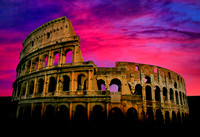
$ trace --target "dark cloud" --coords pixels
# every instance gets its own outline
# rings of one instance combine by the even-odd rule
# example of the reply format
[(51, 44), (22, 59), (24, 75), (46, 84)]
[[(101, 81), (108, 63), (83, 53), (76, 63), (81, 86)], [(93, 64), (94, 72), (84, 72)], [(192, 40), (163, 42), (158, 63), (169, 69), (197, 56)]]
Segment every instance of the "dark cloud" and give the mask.
[[(0, 19), (1, 17), (0, 25), (0, 29), (9, 29), (21, 31), (28, 31), (37, 25), (42, 25), (42, 23), (46, 22), (49, 20), (53, 19), (55, 14), (60, 12), (61, 10), (62, 12), (62, 7), (61, 7), (55, 3), (40, 4), (39, 1), (22, 1), (24, 0), (14, 1), (12, 2), (8, 0), (9, 1), (4, 1), (0, 4), (2, 4), (0, 8), (1, 10), (1, 14)], [(32, 26), (30, 25), (31, 23), (32, 25)]]

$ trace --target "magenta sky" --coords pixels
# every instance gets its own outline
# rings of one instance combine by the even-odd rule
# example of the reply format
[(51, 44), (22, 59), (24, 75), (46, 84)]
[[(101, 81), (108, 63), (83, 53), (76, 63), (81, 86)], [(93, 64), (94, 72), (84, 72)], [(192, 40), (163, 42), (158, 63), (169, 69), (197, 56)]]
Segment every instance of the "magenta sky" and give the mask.
[(84, 60), (86, 61), (91, 60), (97, 65), (101, 67), (113, 67), (116, 61), (125, 61), (156, 65), (158, 66), (167, 68), (180, 74), (186, 80), (186, 85), (187, 95), (200, 95), (200, 86), (199, 82), (200, 76), (200, 4), (199, 0), (123, 0), (69, 0), (65, 1), (57, 0), (41, 0), (0, 0), (0, 59), (1, 63), (0, 72), (0, 96), (8, 96), (12, 95), (12, 84), (16, 78), (16, 67), (19, 62), (19, 57), (22, 47), (22, 43), (29, 33), (41, 25), (49, 21), (62, 16), (65, 16), (70, 19), (77, 35), (81, 36), (81, 48)]

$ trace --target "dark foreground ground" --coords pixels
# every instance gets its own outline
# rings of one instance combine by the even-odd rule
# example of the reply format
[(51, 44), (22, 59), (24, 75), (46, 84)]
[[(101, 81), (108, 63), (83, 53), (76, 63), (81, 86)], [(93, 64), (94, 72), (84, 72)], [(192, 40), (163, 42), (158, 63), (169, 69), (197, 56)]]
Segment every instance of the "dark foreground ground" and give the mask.
[(188, 99), (189, 108), (190, 112), (189, 120), (183, 124), (175, 125), (163, 125), (156, 123), (141, 123), (135, 122), (134, 124), (130, 121), (100, 121), (93, 123), (95, 122), (73, 122), (66, 124), (62, 121), (18, 121), (15, 119), (16, 105), (16, 104), (11, 103), (11, 97), (0, 97), (0, 124), (4, 126), (6, 128), (13, 129), (17, 129), (29, 131), (45, 131), (47, 130), (52, 132), (58, 129), (59, 131), (68, 129), (69, 130), (74, 130), (76, 129), (78, 134), (82, 132), (78, 132), (79, 129), (86, 131), (90, 130), (95, 131), (97, 130), (98, 132), (103, 131), (112, 131), (114, 130), (116, 134), (116, 132), (124, 130), (128, 132), (131, 131), (137, 132), (138, 131), (142, 131), (142, 134), (146, 134), (145, 130), (153, 131), (148, 133), (153, 133), (163, 129), (165, 129), (164, 135), (165, 134), (166, 134), (173, 129), (181, 129), (181, 133), (182, 133), (189, 130), (187, 129), (195, 130), (199, 132), (200, 130), (200, 96), (189, 96)]

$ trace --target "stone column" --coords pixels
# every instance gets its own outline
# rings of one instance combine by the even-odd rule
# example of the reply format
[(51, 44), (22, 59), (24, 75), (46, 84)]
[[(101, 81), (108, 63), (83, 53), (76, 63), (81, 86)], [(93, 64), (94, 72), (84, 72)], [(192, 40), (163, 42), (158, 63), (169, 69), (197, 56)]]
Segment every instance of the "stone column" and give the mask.
[(155, 89), (154, 85), (153, 88), (151, 85), (151, 89), (152, 93), (151, 91), (152, 101), (155, 101), (155, 91), (154, 87)]
[(142, 98), (144, 102), (146, 99), (146, 91), (144, 85), (142, 88)]
[(44, 103), (45, 102), (42, 102), (41, 109), (41, 119), (44, 119), (45, 113), (45, 108), (46, 110)]
[(29, 85), (29, 81), (27, 81), (26, 84), (26, 88), (24, 98), (26, 98), (28, 94), (29, 87), (28, 87)]
[(51, 50), (50, 52), (49, 50), (48, 55), (47, 68), (49, 68), (51, 64), (51, 57), (52, 59), (51, 54)]
[(86, 90), (90, 91), (91, 89), (91, 76), (92, 70), (89, 70), (88, 73), (88, 89)]
[(30, 68), (29, 73), (33, 72), (32, 71), (32, 64), (33, 60), (31, 59), (30, 66), (29, 70)]
[(87, 117), (89, 121), (90, 115), (90, 103), (88, 101), (87, 106)]
[(31, 110), (30, 119), (32, 120), (34, 109), (34, 105), (35, 104), (31, 103)]
[(73, 117), (72, 116), (73, 112), (72, 114), (73, 110), (72, 107), (72, 103), (70, 103), (69, 106), (69, 120), (71, 121)]
[(169, 111), (169, 115), (170, 123), (172, 123), (172, 111), (173, 110)]
[(76, 56), (77, 48), (76, 47), (78, 46), (73, 46), (74, 51), (73, 49), (73, 51), (72, 64), (76, 63)]
[(63, 49), (61, 47), (59, 55), (59, 59), (58, 66), (61, 66), (62, 64), (63, 58), (63, 54), (62, 56), (63, 52)]
[(71, 78), (70, 87), (71, 91), (75, 91), (76, 90), (75, 83), (74, 72), (73, 70), (71, 74)]
[(48, 86), (49, 80), (47, 75), (45, 75), (44, 82), (43, 96), (45, 96), (48, 91)]
[(37, 76), (34, 80), (34, 85), (33, 96), (34, 98), (37, 93), (37, 87), (38, 83), (37, 85), (38, 81)]
[(160, 88), (160, 95), (161, 107), (164, 103), (163, 96), (163, 88)]
[(167, 89), (167, 103), (170, 103), (170, 89)]
[(66, 57), (64, 51), (63, 47), (62, 49), (61, 47), (61, 54), (60, 52), (61, 56), (61, 66), (66, 63)]
[(39, 56), (38, 62), (38, 66), (37, 70), (41, 70), (39, 69), (42, 68), (43, 62), (40, 54)]
[(106, 115), (108, 120), (109, 114), (109, 109), (110, 111), (109, 105), (110, 107), (109, 103), (106, 103)]
[(141, 73), (141, 84), (143, 85), (145, 82), (145, 74)]
[(147, 112), (147, 107), (146, 103), (147, 105), (146, 100), (146, 93), (145, 86), (143, 86), (142, 89), (142, 93), (143, 107), (143, 113), (144, 111), (143, 117)]
[(54, 94), (57, 95), (59, 95), (59, 84), (60, 86), (59, 82), (60, 78), (59, 79), (59, 74), (57, 74), (56, 81), (57, 81), (56, 84), (56, 89)]
[(176, 97), (175, 90), (173, 90), (174, 103), (175, 105), (176, 103)]

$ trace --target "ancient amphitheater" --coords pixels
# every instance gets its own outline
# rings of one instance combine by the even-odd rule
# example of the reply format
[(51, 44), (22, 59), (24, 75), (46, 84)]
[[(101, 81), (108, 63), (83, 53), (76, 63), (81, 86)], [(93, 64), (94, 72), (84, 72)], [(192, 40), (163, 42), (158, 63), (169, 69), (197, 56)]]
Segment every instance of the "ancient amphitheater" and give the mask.
[(170, 70), (158, 66), (128, 62), (116, 62), (115, 67), (98, 67), (91, 61), (84, 62), (82, 56), (80, 48), (80, 37), (75, 34), (71, 23), (65, 16), (51, 21), (41, 26), (29, 34), (23, 43), (23, 48), (20, 54), (20, 61), (17, 67), (17, 77), (13, 85), (13, 90), (12, 101), (17, 103), (17, 109), (16, 118), (22, 120), (66, 120), (66, 122), (79, 120), (86, 121), (111, 120), (124, 119), (135, 121), (151, 122), (156, 121), (162, 123), (174, 123), (172, 122), (183, 123), (189, 114), (189, 110), (188, 106), (184, 79), (178, 74)]

